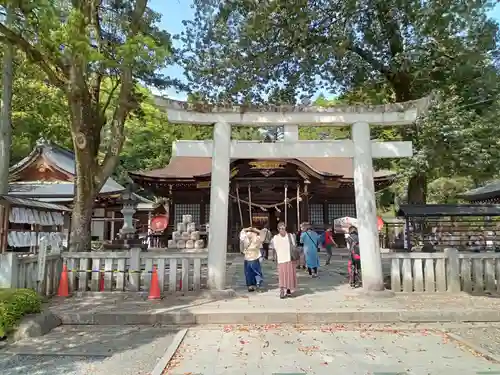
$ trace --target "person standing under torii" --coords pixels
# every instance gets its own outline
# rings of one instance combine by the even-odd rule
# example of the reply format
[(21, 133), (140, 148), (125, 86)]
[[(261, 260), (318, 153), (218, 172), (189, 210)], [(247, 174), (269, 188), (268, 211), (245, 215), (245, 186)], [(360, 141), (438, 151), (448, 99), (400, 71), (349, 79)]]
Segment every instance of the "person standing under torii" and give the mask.
[(241, 231), (239, 236), (240, 244), (240, 250), (244, 255), (244, 271), (246, 283), (249, 292), (254, 292), (255, 290), (262, 291), (262, 287), (264, 279), (260, 262), (262, 241), (259, 235), (260, 231), (256, 228), (248, 227), (250, 228), (245, 228)]
[(297, 289), (297, 276), (295, 266), (299, 256), (296, 248), (296, 244), (294, 236), (286, 231), (286, 226), (284, 222), (280, 222), (278, 225), (278, 233), (271, 239), (270, 247), (275, 251), (275, 255), (278, 266), (278, 279), (280, 291), (279, 297), (283, 299), (292, 295)]
[(303, 223), (301, 226), (302, 233), (301, 236), (300, 241), (303, 245), (304, 253), (306, 264), (309, 274), (314, 278), (318, 277), (319, 259), (318, 248), (320, 239), (318, 234), (314, 231), (312, 229), (309, 223)]
[(269, 256), (269, 245), (272, 238), (272, 234), (269, 228), (269, 224), (270, 223), (266, 222), (260, 232), (260, 237), (262, 241), (262, 248), (263, 250), (262, 255), (265, 260), (268, 260)]

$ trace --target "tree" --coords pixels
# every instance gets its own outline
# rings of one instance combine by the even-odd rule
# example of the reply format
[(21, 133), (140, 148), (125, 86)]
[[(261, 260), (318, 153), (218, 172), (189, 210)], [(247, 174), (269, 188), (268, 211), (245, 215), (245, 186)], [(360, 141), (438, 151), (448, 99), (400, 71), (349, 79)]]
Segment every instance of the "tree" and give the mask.
[[(3, 43), (4, 48), (2, 62), (3, 60), (2, 79), (2, 90), (0, 120), (0, 157), (1, 161), (0, 168), (0, 194), (8, 194), (8, 182), (10, 155), (12, 139), (11, 110), (12, 104), (12, 93), (13, 71), (14, 50), (12, 44), (8, 41)], [(5, 20), (9, 25), (12, 20), (12, 12), (4, 7), (7, 14)], [(1, 213), (5, 213), (4, 209)]]
[[(377, 0), (347, 1), (306, 0), (292, 1), (281, 0), (258, 2), (247, 0), (220, 1), (212, 0), (195, 0), (196, 12), (194, 20), (186, 22), (187, 29), (182, 38), (186, 45), (183, 61), (191, 86), (198, 90), (204, 90), (207, 96), (217, 97), (221, 91), (225, 92), (225, 99), (232, 100), (252, 96), (256, 102), (276, 87), (281, 87), (291, 83), (304, 92), (311, 95), (321, 89), (343, 93), (361, 91), (367, 86), (385, 86), (390, 96), (380, 99), (401, 102), (417, 99), (428, 94), (437, 87), (448, 89), (459, 81), (468, 92), (467, 99), (476, 101), (491, 100), (498, 93), (495, 83), (480, 78), (498, 73), (494, 63), (498, 57), (497, 35), (498, 25), (486, 16), (493, 3), (489, 1), (469, 2), (464, 0), (428, 1)], [(414, 203), (425, 202), (428, 171), (417, 162), (408, 181), (408, 200)], [(418, 127), (414, 126), (399, 131), (402, 139), (414, 139), (418, 155), (420, 144)]]
[[(147, 0), (114, 0), (92, 1), (88, 0), (58, 1), (35, 0), (28, 3), (13, 0), (2, 0), (1, 5), (10, 8), (16, 17), (13, 25), (0, 24), (0, 41), (12, 43), (24, 56), (45, 74), (47, 84), (62, 91), (68, 104), (71, 133), (76, 162), (75, 195), (72, 222), (70, 251), (88, 251), (90, 247), (90, 226), (94, 200), (108, 178), (115, 169), (124, 140), (124, 126), (129, 115), (138, 109), (142, 98), (137, 88), (138, 82), (163, 88), (170, 83), (167, 78), (156, 72), (166, 65), (171, 54), (170, 36), (156, 26), (161, 16), (147, 7)], [(109, 142), (102, 142), (105, 135), (109, 136)]]

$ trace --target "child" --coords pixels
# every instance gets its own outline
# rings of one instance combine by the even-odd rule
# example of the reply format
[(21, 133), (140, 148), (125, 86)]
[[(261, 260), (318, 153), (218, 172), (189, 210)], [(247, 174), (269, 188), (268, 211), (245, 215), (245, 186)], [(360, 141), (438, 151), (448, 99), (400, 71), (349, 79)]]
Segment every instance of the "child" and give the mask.
[(256, 290), (261, 290), (263, 282), (263, 277), (260, 260), (261, 254), (261, 247), (262, 241), (259, 235), (260, 231), (254, 228), (245, 228), (240, 233), (240, 239), (242, 246), (241, 248), (245, 258), (244, 263), (244, 270), (247, 288), (250, 293)]

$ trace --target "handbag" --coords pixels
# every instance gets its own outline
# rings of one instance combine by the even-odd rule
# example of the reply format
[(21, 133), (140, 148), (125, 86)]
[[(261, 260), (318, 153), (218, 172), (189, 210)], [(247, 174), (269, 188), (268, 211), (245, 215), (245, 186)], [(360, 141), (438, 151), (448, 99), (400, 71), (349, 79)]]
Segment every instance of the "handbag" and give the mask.
[(287, 234), (288, 237), (290, 249), (290, 257), (291, 261), (298, 261), (300, 258), (300, 253), (297, 248), (294, 244), (290, 233)]

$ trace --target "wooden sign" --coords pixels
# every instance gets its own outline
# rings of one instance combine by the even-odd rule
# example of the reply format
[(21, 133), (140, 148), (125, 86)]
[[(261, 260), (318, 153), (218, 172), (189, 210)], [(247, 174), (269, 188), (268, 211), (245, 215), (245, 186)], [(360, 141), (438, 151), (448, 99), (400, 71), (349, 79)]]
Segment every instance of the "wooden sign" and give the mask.
[(202, 182), (198, 182), (197, 184), (197, 188), (209, 188), (210, 186), (210, 181), (204, 181)]
[(336, 188), (340, 187), (341, 183), (340, 181), (332, 180), (326, 180), (322, 182), (327, 186), (332, 188)]
[(276, 169), (284, 169), (286, 165), (287, 164), (283, 162), (271, 161), (259, 161), (257, 162), (250, 162), (248, 163), (251, 169), (265, 170)]
[(230, 177), (232, 178), (236, 176), (238, 174), (239, 170), (236, 166), (235, 169), (234, 167), (231, 171), (231, 173)]

